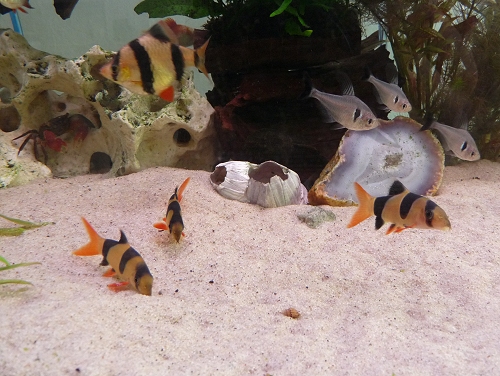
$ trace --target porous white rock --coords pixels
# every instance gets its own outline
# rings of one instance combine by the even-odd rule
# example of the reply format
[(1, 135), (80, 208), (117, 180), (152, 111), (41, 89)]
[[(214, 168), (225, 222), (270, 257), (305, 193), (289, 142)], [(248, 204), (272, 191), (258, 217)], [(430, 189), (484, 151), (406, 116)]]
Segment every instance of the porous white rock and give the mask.
[[(1, 128), (3, 142), (11, 142), (16, 137), (30, 130), (37, 130), (52, 119), (66, 113), (81, 113), (94, 124), (83, 141), (75, 141), (75, 131), (69, 131), (59, 136), (66, 144), (60, 152), (44, 147), (48, 157), (46, 163), (55, 177), (64, 177), (92, 172), (91, 166), (97, 159), (107, 156), (110, 175), (122, 175), (153, 166), (165, 166), (195, 169), (212, 170), (216, 162), (217, 149), (215, 139), (215, 132), (211, 119), (213, 109), (206, 99), (197, 92), (190, 76), (186, 78), (175, 101), (168, 104), (156, 96), (143, 96), (135, 94), (97, 75), (98, 67), (110, 58), (111, 54), (94, 45), (86, 54), (76, 59), (67, 59), (32, 48), (22, 36), (8, 29), (0, 31), (0, 111), (11, 119), (9, 129)], [(21, 155), (33, 155), (33, 140), (22, 150)], [(23, 138), (12, 142), (19, 149)], [(39, 153), (40, 162), (45, 162), (43, 153)]]

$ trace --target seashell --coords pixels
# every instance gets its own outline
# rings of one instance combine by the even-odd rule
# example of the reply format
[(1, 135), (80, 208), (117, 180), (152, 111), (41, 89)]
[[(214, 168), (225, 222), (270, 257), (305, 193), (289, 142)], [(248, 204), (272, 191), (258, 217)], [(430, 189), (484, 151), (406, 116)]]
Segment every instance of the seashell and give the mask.
[(395, 179), (400, 180), (411, 192), (421, 195), (434, 195), (441, 184), (444, 168), (444, 157), (443, 150), (438, 141), (430, 132), (420, 132), (421, 124), (405, 117), (397, 117), (391, 121), (380, 120), (380, 126), (374, 129), (361, 132), (347, 131), (343, 138), (335, 156), (326, 166), (309, 193), (309, 202), (314, 205), (348, 206), (357, 204), (357, 199), (354, 190), (354, 182), (358, 182), (374, 196), (385, 196)]
[(298, 319), (301, 315), (295, 308), (289, 308), (281, 312), (285, 316), (290, 317), (294, 319)]
[(248, 202), (246, 195), (247, 187), (248, 189), (249, 179), (248, 172), (252, 163), (243, 161), (228, 161), (217, 165), (214, 171), (210, 176), (210, 178), (212, 185), (217, 192), (226, 198), (243, 202)]
[(233, 161), (223, 163), (218, 164), (211, 176), (211, 182), (214, 188), (223, 196), (227, 198), (249, 203), (256, 204), (265, 207), (275, 207), (298, 204), (307, 204), (307, 189), (301, 184), (299, 176), (293, 171), (273, 161), (268, 161), (258, 165), (249, 162)]
[(298, 174), (284, 166), (272, 161), (268, 161), (256, 166), (251, 166), (248, 173), (250, 178), (247, 193), (248, 202), (257, 204), (264, 207), (278, 207), (287, 205), (302, 204), (307, 204), (307, 190), (301, 183)]

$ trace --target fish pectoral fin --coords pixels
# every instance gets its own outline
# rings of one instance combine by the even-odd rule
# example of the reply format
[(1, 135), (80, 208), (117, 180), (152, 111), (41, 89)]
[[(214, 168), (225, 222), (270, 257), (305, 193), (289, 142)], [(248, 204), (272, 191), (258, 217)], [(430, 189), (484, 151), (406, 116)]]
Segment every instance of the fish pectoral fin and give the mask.
[(397, 230), (396, 226), (395, 224), (391, 224), (387, 230), (385, 234), (386, 235), (388, 235)]
[(103, 272), (103, 277), (112, 277), (116, 275), (116, 273), (113, 268), (109, 268), (104, 274)]
[(159, 230), (163, 231), (168, 230), (169, 230), (169, 229), (166, 223), (164, 222), (157, 222), (152, 225)]
[(159, 95), (161, 98), (168, 102), (173, 102), (175, 94), (175, 91), (173, 86), (169, 86), (169, 87), (162, 91)]
[(109, 284), (108, 287), (111, 291), (116, 292), (124, 291), (124, 290), (128, 289), (129, 285), (129, 282), (125, 282), (120, 282)]
[(404, 230), (413, 228), (415, 226), (405, 226), (401, 227), (397, 227), (397, 229), (393, 232), (398, 233), (399, 233), (403, 231)]

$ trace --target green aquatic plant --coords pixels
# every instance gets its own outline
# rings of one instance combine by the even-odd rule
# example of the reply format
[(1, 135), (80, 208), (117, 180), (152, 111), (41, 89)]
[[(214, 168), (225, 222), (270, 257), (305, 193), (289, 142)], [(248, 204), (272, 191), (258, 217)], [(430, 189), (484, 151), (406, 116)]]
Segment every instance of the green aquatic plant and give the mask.
[(426, 0), (412, 1), (406, 0), (396, 1), (358, 0), (373, 16), (385, 31), (394, 53), (394, 59), (403, 82), (405, 91), (413, 107), (411, 117), (417, 120), (423, 120), (427, 114), (432, 113), (442, 122), (458, 128), (469, 121), (469, 130), (477, 141), (482, 156), (492, 160), (500, 157), (500, 113), (499, 109), (500, 97), (500, 67), (499, 62), (500, 32), (500, 3), (486, 0), (441, 0), (430, 2)]
[(0, 236), (18, 236), (24, 233), (24, 231), (35, 228), (41, 227), (46, 225), (53, 224), (53, 222), (47, 222), (35, 223), (19, 219), (13, 218), (0, 214), (0, 217), (17, 224), (21, 226), (17, 227), (9, 228), (0, 228)]
[[(4, 266), (0, 268), (0, 272), (6, 270), (14, 269), (15, 268), (33, 265), (37, 264), (41, 264), (38, 262), (30, 262), (26, 263), (12, 264), (5, 259), (4, 257), (0, 256), (0, 262), (4, 264)], [(0, 285), (5, 284), (33, 284), (30, 282), (18, 279), (0, 279)]]
[[(340, 5), (349, 8), (349, 1), (335, 0), (231, 0), (224, 1), (222, 0), (175, 0), (171, 1), (155, 0), (144, 0), (137, 5), (134, 10), (137, 14), (148, 13), (150, 18), (161, 18), (176, 15), (183, 15), (195, 19), (205, 17), (218, 17), (232, 14), (232, 10), (235, 6), (243, 12), (247, 9), (258, 8), (269, 8), (275, 10), (267, 14), (270, 18), (285, 14), (292, 17), (286, 17), (284, 24), (284, 30), (290, 35), (310, 36), (313, 31), (306, 20), (306, 14), (308, 9), (319, 9), (325, 12), (329, 12), (336, 6)], [(274, 8), (277, 4), (278, 8)]]

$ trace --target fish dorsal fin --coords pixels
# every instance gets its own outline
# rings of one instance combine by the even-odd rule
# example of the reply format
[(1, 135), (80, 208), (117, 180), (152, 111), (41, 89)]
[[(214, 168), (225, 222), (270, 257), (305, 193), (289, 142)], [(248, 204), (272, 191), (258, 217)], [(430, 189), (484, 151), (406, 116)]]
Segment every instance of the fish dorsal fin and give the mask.
[(393, 184), (391, 186), (389, 190), (389, 196), (397, 195), (409, 190), (398, 180), (395, 180)]
[(179, 43), (178, 38), (174, 31), (170, 28), (166, 20), (162, 20), (152, 26), (146, 33), (149, 34), (155, 38), (159, 40), (172, 43), (178, 45)]
[(429, 114), (427, 114), (425, 118), (425, 122), (419, 131), (423, 131), (428, 130), (433, 126), (434, 122), (435, 122), (434, 117), (430, 112)]
[(386, 65), (386, 75), (388, 82), (399, 86), (398, 83), (398, 72), (396, 66), (393, 64), (391, 63)]
[(464, 116), (463, 116), (458, 123), (459, 129), (462, 129), (468, 131), (468, 119)]
[(120, 231), (121, 235), (118, 243), (123, 244), (129, 243), (128, 242), (128, 241), (125, 234), (121, 229)]
[(356, 96), (355, 95), (354, 89), (350, 79), (346, 73), (342, 72), (338, 71), (340, 72), (337, 72), (336, 77), (339, 82), (341, 86), (342, 91), (342, 95)]
[(364, 68), (364, 74), (361, 79), (363, 81), (369, 80), (370, 76), (372, 76), (372, 73), (370, 68), (367, 64)]

